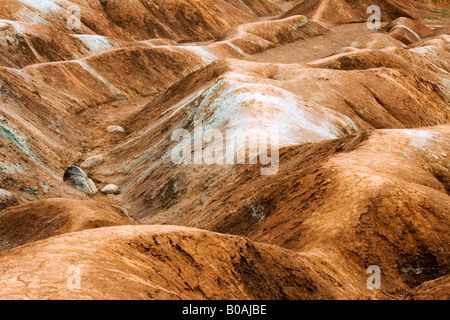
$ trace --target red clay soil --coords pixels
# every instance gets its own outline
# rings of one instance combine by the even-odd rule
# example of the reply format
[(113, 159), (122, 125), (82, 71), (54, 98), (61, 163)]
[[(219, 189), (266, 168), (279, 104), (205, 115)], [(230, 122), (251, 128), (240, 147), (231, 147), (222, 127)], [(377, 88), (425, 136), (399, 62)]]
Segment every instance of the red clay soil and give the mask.
[[(298, 254), (272, 245), (255, 243), (245, 238), (182, 227), (166, 226), (123, 226), (94, 229), (66, 234), (35, 242), (0, 254), (0, 267), (1, 275), (0, 291), (2, 299), (196, 299), (344, 299), (348, 297), (356, 298), (356, 294), (346, 279), (333, 278), (317, 268), (317, 257)], [(78, 266), (80, 273), (80, 289), (72, 290), (67, 286), (69, 266)], [(324, 270), (328, 267), (325, 262), (321, 262)], [(337, 280), (342, 286), (336, 285)]]
[[(356, 0), (348, 1), (311, 0), (282, 2), (269, 0), (107, 1), (82, 0), (41, 2), (2, 0), (0, 6), (0, 211), (0, 299), (449, 299), (450, 225), (450, 24), (447, 1)], [(279, 129), (279, 168), (270, 175), (261, 175), (262, 164), (175, 164), (171, 157), (176, 144), (171, 135), (178, 128), (192, 133), (201, 120), (207, 129), (234, 129), (237, 133), (256, 132), (268, 136)], [(83, 168), (99, 190), (112, 183), (120, 187), (121, 195), (87, 194), (62, 179), (67, 166), (80, 164), (94, 155), (100, 161)], [(378, 4), (384, 13), (381, 30), (367, 29), (367, 5)], [(369, 291), (366, 284), (370, 264), (382, 269), (382, 289)], [(71, 29), (67, 24), (69, 4), (81, 6), (81, 28)], [(80, 288), (74, 290), (69, 284), (73, 270), (80, 271)], [(210, 150), (206, 140), (201, 151)]]
[(362, 37), (367, 35), (378, 34), (373, 30), (367, 28), (365, 23), (356, 23), (352, 24), (346, 24), (334, 27), (327, 33), (311, 38), (293, 42), (281, 47), (277, 47), (248, 57), (248, 60), (269, 63), (275, 61), (286, 64), (293, 63), (307, 63), (333, 54), (344, 47), (351, 46), (354, 41), (356, 35)]
[(56, 198), (36, 201), (17, 206), (11, 207), (0, 212), (0, 233), (1, 245), (0, 249), (3, 251), (17, 246), (36, 241), (60, 234), (74, 232), (88, 229), (113, 226), (135, 224), (128, 216), (126, 211), (119, 207), (91, 200), (82, 200), (60, 199)]
[(450, 280), (449, 276), (445, 276), (431, 281), (426, 282), (415, 288), (405, 297), (405, 299), (412, 300), (437, 300), (435, 299), (444, 300), (450, 300)]
[[(204, 0), (200, 1), (190, 0), (185, 1), (179, 0), (130, 0), (125, 2), (120, 0), (99, 1), (95, 0), (79, 0), (65, 1), (46, 8), (46, 3), (41, 4), (17, 0), (4, 0), (0, 6), (0, 18), (10, 20), (22, 20), (46, 25), (52, 25), (56, 29), (66, 33), (95, 34), (117, 38), (124, 40), (145, 40), (153, 38), (168, 38), (178, 41), (201, 41), (214, 38), (236, 25), (257, 20), (259, 16), (274, 16), (282, 11), (270, 1), (262, 0), (248, 0), (244, 1), (234, 0)], [(74, 6), (78, 6), (81, 19), (80, 28), (70, 29), (66, 22), (76, 11), (73, 10)]]
[(370, 16), (367, 12), (367, 7), (374, 5), (378, 6), (381, 10), (381, 17), (382, 21), (388, 21), (393, 20), (399, 17), (415, 17), (415, 13), (417, 4), (412, 1), (384, 0), (357, 0), (353, 1), (337, 0), (304, 0), (283, 15), (285, 17), (293, 15), (303, 14), (313, 20), (321, 23), (326, 26), (330, 26), (349, 23), (366, 22)]

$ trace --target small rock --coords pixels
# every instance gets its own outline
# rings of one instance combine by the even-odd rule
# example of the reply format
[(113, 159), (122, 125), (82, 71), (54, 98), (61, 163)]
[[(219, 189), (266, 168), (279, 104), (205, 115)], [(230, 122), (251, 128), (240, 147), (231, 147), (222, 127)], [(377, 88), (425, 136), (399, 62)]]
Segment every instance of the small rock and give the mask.
[(118, 186), (117, 186), (113, 184), (110, 184), (101, 189), (101, 192), (104, 194), (111, 194), (118, 195), (122, 192), (121, 191)]
[(64, 181), (69, 180), (71, 180), (73, 185), (76, 187), (89, 195), (95, 194), (98, 190), (94, 183), (79, 166), (70, 166), (65, 172), (63, 178)]
[(20, 190), (28, 194), (33, 195), (37, 195), (38, 193), (39, 188), (35, 186), (31, 187), (25, 187)]
[(98, 156), (93, 156), (86, 159), (80, 166), (83, 169), (89, 169), (97, 166), (103, 163), (103, 157), (100, 155), (96, 155)]
[(44, 183), (40, 183), (40, 185), (42, 189), (44, 194), (47, 194), (50, 190), (48, 186)]
[(112, 125), (107, 127), (106, 131), (110, 133), (125, 133), (125, 130), (120, 126), (116, 125)]

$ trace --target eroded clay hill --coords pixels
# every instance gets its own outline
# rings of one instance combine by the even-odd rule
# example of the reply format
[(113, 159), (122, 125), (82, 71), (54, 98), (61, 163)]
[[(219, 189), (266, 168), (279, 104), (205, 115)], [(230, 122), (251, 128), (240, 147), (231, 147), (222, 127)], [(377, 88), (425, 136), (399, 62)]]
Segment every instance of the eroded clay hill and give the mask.
[[(320, 0), (288, 1), (264, 0), (112, 1), (83, 0), (59, 1), (4, 0), (0, 4), (0, 226), (0, 298), (11, 299), (449, 299), (450, 158), (450, 23), (448, 1), (357, 0), (352, 2)], [(252, 133), (270, 140), (272, 163), (252, 163), (256, 153), (245, 152)], [(196, 146), (200, 137), (200, 158), (193, 148), (184, 149), (192, 161), (174, 163), (179, 143), (172, 138), (177, 129), (189, 135), (186, 145)], [(367, 289), (367, 266), (378, 265), (383, 273), (381, 290)], [(368, 5), (377, 5), (382, 10), (381, 30), (367, 28)], [(75, 266), (81, 275), (80, 290), (71, 288), (68, 275)], [(226, 141), (201, 136), (206, 132), (227, 133)], [(243, 154), (244, 164), (225, 161)], [(86, 174), (76, 171), (66, 171), (69, 166), (80, 166)]]
[[(335, 285), (336, 277), (331, 277), (317, 268), (318, 260), (313, 256), (303, 255), (271, 245), (255, 243), (244, 238), (181, 227), (153, 226), (127, 226), (95, 229), (67, 234), (32, 243), (0, 254), (0, 269), (2, 273), (1, 291), (2, 298), (57, 299), (336, 299), (355, 296), (355, 292), (345, 278), (339, 280), (344, 288)], [(70, 290), (67, 285), (67, 270), (70, 265), (78, 265), (83, 276), (80, 290)], [(23, 264), (28, 265), (25, 275)]]
[(352, 1), (338, 0), (306, 0), (302, 1), (298, 1), (299, 3), (285, 13), (283, 17), (300, 14), (305, 15), (316, 21), (328, 26), (350, 23), (366, 22), (368, 19), (368, 11), (373, 13), (373, 10), (367, 10), (371, 6), (377, 6), (381, 9), (382, 15), (382, 21), (391, 21), (400, 17), (404, 17), (420, 19), (423, 12), (429, 12), (431, 8), (436, 9), (449, 7), (447, 2), (440, 0), (426, 0), (410, 1), (388, 0), (356, 0)]
[(127, 214), (126, 210), (119, 207), (104, 203), (90, 200), (83, 200), (59, 199), (55, 198), (36, 201), (17, 206), (11, 207), (2, 211), (0, 217), (0, 235), (2, 242), (0, 247), (1, 251), (56, 235), (88, 229), (122, 225), (129, 225), (135, 223)]

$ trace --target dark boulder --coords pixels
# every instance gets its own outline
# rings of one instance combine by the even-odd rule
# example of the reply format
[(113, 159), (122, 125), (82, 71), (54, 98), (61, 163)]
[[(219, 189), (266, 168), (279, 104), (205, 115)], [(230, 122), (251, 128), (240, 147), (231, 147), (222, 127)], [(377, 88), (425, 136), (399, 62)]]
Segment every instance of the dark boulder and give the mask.
[(64, 174), (63, 179), (64, 181), (71, 180), (72, 184), (76, 187), (89, 195), (95, 194), (98, 190), (94, 183), (79, 166), (71, 166), (69, 167), (68, 167)]

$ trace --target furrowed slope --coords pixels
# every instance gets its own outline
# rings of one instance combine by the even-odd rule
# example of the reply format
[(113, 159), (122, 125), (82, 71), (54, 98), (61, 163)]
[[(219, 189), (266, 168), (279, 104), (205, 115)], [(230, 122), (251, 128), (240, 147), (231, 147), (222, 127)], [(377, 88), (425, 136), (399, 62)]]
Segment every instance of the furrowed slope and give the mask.
[[(268, 0), (156, 0), (71, 0), (5, 0), (0, 2), (0, 97), (0, 211), (0, 240), (0, 284), (0, 298), (75, 299), (418, 299), (447, 298), (449, 262), (450, 118), (450, 51), (447, 19), (439, 1), (302, 1), (280, 18), (278, 6)], [(67, 166), (80, 165), (100, 191), (106, 184), (117, 189), (118, 193), (88, 195), (62, 179)], [(383, 29), (367, 30), (367, 6), (375, 4), (382, 8)], [(382, 290), (367, 290), (367, 266), (376, 265), (382, 269)], [(254, 161), (266, 151), (248, 147), (259, 138), (270, 141), (271, 163)], [(70, 290), (67, 282), (73, 266), (81, 271), (81, 289)], [(75, 4), (81, 9), (81, 25), (74, 29), (67, 24)], [(180, 130), (185, 136), (182, 144), (172, 135)], [(181, 148), (186, 163), (175, 162)]]
[(57, 235), (88, 229), (122, 225), (130, 225), (135, 223), (126, 215), (126, 211), (118, 207), (95, 201), (87, 200), (55, 199), (50, 199), (37, 201), (9, 208), (0, 212), (0, 247), (1, 251)]
[[(326, 299), (358, 296), (358, 292), (342, 279), (334, 279), (325, 273), (315, 271), (315, 266), (320, 262), (317, 258), (300, 255), (271, 245), (255, 243), (244, 238), (181, 227), (145, 226), (122, 226), (88, 230), (58, 236), (16, 248), (0, 254), (0, 298), (5, 299), (226, 299)], [(80, 273), (80, 289), (70, 289), (70, 266), (77, 266)], [(341, 288), (334, 285), (335, 280), (342, 284)]]
[[(158, 215), (146, 219), (145, 223), (163, 223), (185, 225), (226, 233), (244, 235), (258, 241), (270, 243), (301, 252), (315, 253), (326, 257), (334, 266), (339, 262), (342, 274), (355, 269), (355, 276), (363, 281), (365, 268), (373, 264), (380, 266), (385, 272), (383, 283), (387, 292), (401, 295), (423, 282), (437, 278), (448, 273), (449, 257), (447, 249), (449, 218), (449, 187), (450, 177), (448, 157), (449, 143), (449, 125), (427, 129), (385, 130), (376, 130), (369, 136), (362, 134), (314, 144), (282, 148), (280, 152), (280, 170), (276, 175), (264, 177), (260, 175), (260, 167), (249, 165), (233, 168), (198, 166), (194, 168), (180, 164), (180, 170), (173, 171), (166, 186), (154, 187), (157, 191), (142, 205), (147, 206), (160, 199), (161, 207)], [(203, 183), (188, 185), (194, 177)], [(152, 177), (159, 177), (161, 170), (155, 170)], [(145, 185), (150, 185), (153, 180), (143, 180)], [(141, 192), (148, 187), (140, 187)]]
[(438, 279), (426, 282), (414, 289), (403, 298), (409, 300), (450, 300), (450, 276), (446, 276)]
[[(122, 1), (114, 0), (100, 2), (96, 0), (85, 0), (63, 1), (46, 0), (37, 2), (29, 0), (4, 0), (0, 6), (0, 18), (10, 20), (33, 22), (51, 26), (56, 30), (66, 33), (94, 34), (126, 40), (144, 40), (152, 38), (168, 38), (179, 41), (201, 41), (214, 38), (236, 25), (257, 20), (258, 15), (273, 15), (280, 13), (280, 9), (270, 1), (256, 0), (239, 1), (207, 0), (202, 1), (160, 0), (155, 1), (143, 0)], [(73, 20), (78, 14), (81, 22), (79, 26)], [(72, 25), (68, 25), (68, 21), (72, 21)]]
[[(199, 182), (189, 186), (192, 181), (205, 181), (205, 177), (201, 178), (195, 174), (195, 168), (187, 173), (173, 169), (170, 178), (164, 173), (171, 163), (171, 152), (176, 144), (171, 141), (171, 134), (176, 129), (186, 129), (193, 134), (196, 123), (203, 121), (205, 130), (211, 127), (225, 132), (225, 128), (269, 135), (283, 123), (279, 144), (300, 144), (338, 138), (353, 132), (387, 128), (410, 128), (446, 124), (450, 116), (449, 112), (446, 80), (448, 76), (443, 69), (438, 76), (430, 70), (428, 78), (418, 75), (425, 74), (419, 66), (415, 72), (392, 68), (382, 68), (358, 70), (307, 69), (294, 65), (259, 64), (234, 60), (223, 60), (216, 62), (192, 75), (171, 88), (130, 118), (125, 125), (133, 134), (122, 144), (105, 154), (106, 162), (92, 173), (100, 180), (113, 170), (117, 173), (115, 181), (124, 187), (126, 198), (140, 204), (129, 206), (130, 212), (141, 218), (150, 212), (164, 211), (171, 207), (170, 202), (182, 202), (184, 195), (177, 192), (171, 196), (171, 183), (183, 189), (183, 193), (201, 189)], [(140, 183), (145, 180), (153, 182), (160, 187), (143, 187)], [(111, 159), (131, 159), (120, 164)], [(198, 174), (207, 176), (212, 173), (207, 170)], [(190, 87), (190, 92), (181, 90)], [(188, 179), (180, 184), (179, 179)], [(226, 167), (227, 175), (232, 172)], [(294, 118), (297, 112), (300, 118)], [(113, 169), (108, 163), (114, 163)], [(325, 118), (327, 124), (322, 126)], [(148, 126), (149, 119), (153, 124)]]
[(306, 0), (301, 2), (293, 8), (286, 12), (283, 17), (300, 14), (305, 15), (312, 20), (317, 21), (326, 26), (331, 26), (340, 24), (360, 22), (366, 22), (371, 14), (366, 13), (369, 6), (376, 5), (380, 7), (382, 14), (382, 21), (389, 21), (394, 20), (399, 17), (415, 17), (414, 10), (417, 5), (414, 1), (379, 0), (372, 1), (366, 0), (347, 1), (343, 0)]
[[(110, 116), (119, 111), (125, 120), (145, 99), (149, 100), (189, 74), (206, 66), (214, 61), (227, 56), (240, 56), (244, 49), (234, 45), (228, 45), (226, 40), (207, 46), (187, 46), (154, 41), (138, 42), (132, 45), (124, 43), (124, 48), (109, 50), (105, 47), (97, 53), (88, 52), (89, 56), (73, 60), (44, 63), (32, 63), (36, 60), (23, 60), (20, 55), (11, 63), (17, 66), (28, 65), (20, 71), (5, 67), (1, 70), (3, 82), (2, 90), (4, 105), (1, 111), (5, 143), (4, 148), (9, 148), (3, 154), (10, 159), (3, 159), (3, 187), (14, 193), (19, 201), (32, 200), (43, 197), (84, 197), (83, 194), (63, 184), (61, 180), (62, 174), (69, 164), (79, 164), (88, 157), (85, 153), (102, 146), (116, 143), (116, 137), (105, 136), (105, 129), (112, 124), (123, 124), (123, 119), (118, 123)], [(300, 26), (295, 26), (304, 17), (295, 17), (284, 20), (277, 20), (270, 23), (278, 28), (265, 41), (272, 46), (280, 45), (278, 38), (288, 41), (310, 36), (307, 21)], [(253, 30), (254, 36), (265, 36), (258, 23), (247, 30)], [(29, 45), (29, 49), (37, 52), (37, 47)], [(100, 116), (98, 112), (104, 112), (106, 116)], [(131, 109), (128, 104), (136, 104)], [(42, 55), (40, 50), (36, 57)], [(264, 46), (257, 50), (264, 50)], [(232, 39), (241, 39), (237, 36)]]
[[(75, 106), (72, 101), (67, 101), (65, 111), (62, 104), (53, 103), (56, 99), (62, 99), (61, 94), (44, 85), (37, 83), (18, 70), (0, 68), (0, 75), (1, 86), (0, 91), (1, 106), (0, 113), (0, 179), (2, 188), (8, 189), (20, 200), (34, 200), (38, 197), (84, 197), (75, 189), (62, 183), (62, 174), (66, 168), (66, 164), (74, 161), (81, 156), (83, 137), (82, 128), (75, 123), (68, 110)], [(50, 101), (42, 98), (46, 92), (57, 98)]]
[(48, 27), (41, 25), (22, 22), (17, 22), (5, 20), (0, 20), (0, 65), (5, 67), (16, 68), (21, 68), (27, 65), (36, 63), (53, 61), (66, 60), (80, 57), (88, 51), (83, 47), (81, 42), (64, 33), (54, 31)]
[[(181, 48), (138, 46), (108, 51), (92, 55), (87, 58), (62, 62), (42, 63), (30, 65), (21, 70), (6, 68), (0, 69), (2, 107), (0, 111), (0, 135), (2, 152), (0, 160), (2, 165), (1, 177), (2, 186), (15, 194), (19, 200), (33, 200), (37, 197), (85, 197), (82, 193), (62, 183), (62, 175), (69, 164), (78, 164), (84, 161), (86, 150), (93, 148), (90, 143), (91, 137), (98, 136), (110, 124), (107, 118), (96, 118), (99, 106), (110, 103), (123, 103), (159, 93), (191, 72), (205, 65), (205, 60), (194, 52)], [(101, 145), (101, 140), (92, 140)]]
[(131, 5), (122, 1), (108, 1), (103, 9), (109, 20), (139, 39), (158, 38), (168, 38), (180, 41), (186, 40), (197, 41), (212, 39), (236, 25), (256, 20), (257, 15), (274, 15), (280, 12), (279, 8), (269, 1), (257, 0), (240, 1), (236, 0), (228, 1), (214, 1), (210, 0), (202, 1), (161, 1), (134, 0)]

